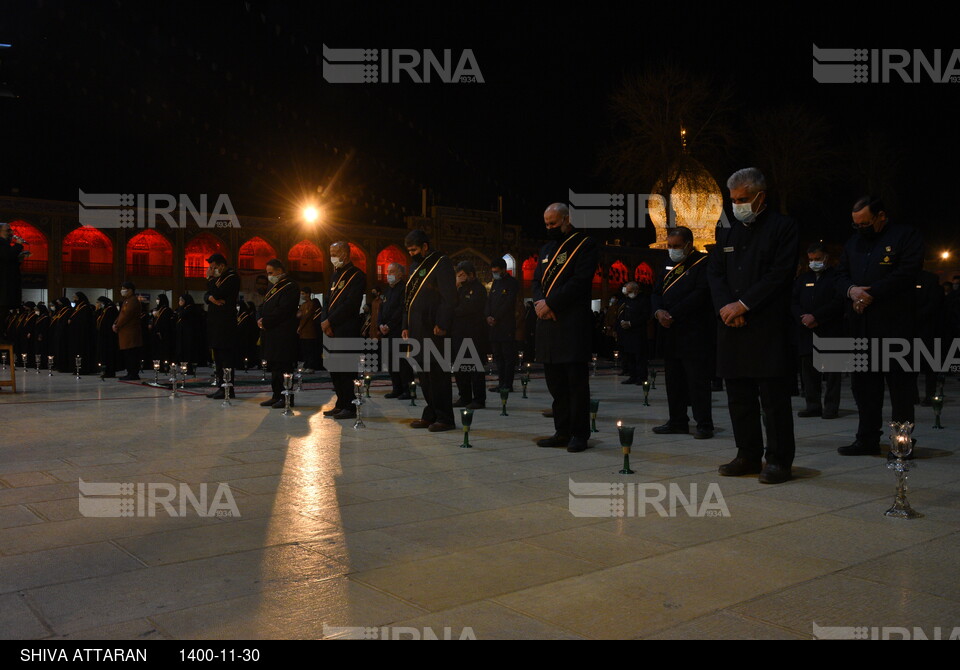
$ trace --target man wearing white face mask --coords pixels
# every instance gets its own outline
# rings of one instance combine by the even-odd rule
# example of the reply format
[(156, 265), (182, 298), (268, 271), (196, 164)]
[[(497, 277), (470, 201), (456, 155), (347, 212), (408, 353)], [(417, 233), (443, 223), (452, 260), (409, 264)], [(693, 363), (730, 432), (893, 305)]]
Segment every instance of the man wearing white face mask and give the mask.
[(691, 407), (696, 426), (694, 437), (698, 439), (711, 439), (715, 433), (712, 416), (710, 383), (715, 369), (715, 319), (712, 314), (710, 291), (707, 279), (708, 256), (694, 248), (694, 237), (690, 228), (679, 226), (668, 230), (667, 245), (672, 267), (655, 283), (650, 304), (657, 322), (657, 344), (660, 356), (664, 359), (665, 380), (669, 411), (668, 423), (653, 428), (654, 434), (689, 434), (689, 418), (686, 408)]
[[(405, 294), (405, 269), (400, 263), (389, 263), (387, 270), (388, 287), (384, 290), (381, 307), (378, 316), (378, 327), (382, 337), (384, 355), (389, 356), (396, 350), (406, 349), (401, 345), (394, 344), (401, 336)], [(414, 378), (414, 373), (406, 357), (401, 353), (398, 361), (391, 358), (387, 361), (392, 385), (392, 391), (385, 394), (385, 398), (411, 399), (408, 390)]]
[[(332, 264), (335, 269), (332, 275), (331, 287), (324, 305), (321, 326), (322, 334), (328, 338), (360, 338), (363, 321), (360, 311), (366, 289), (366, 275), (351, 262), (350, 244), (344, 240), (331, 244), (330, 251)], [(352, 403), (355, 397), (353, 381), (356, 375), (354, 371), (330, 371), (336, 395), (336, 401), (334, 407), (323, 412), (325, 416), (341, 419), (356, 418), (356, 406)], [(359, 362), (359, 351), (355, 356)]]
[[(827, 267), (827, 255), (823, 243), (811, 244), (807, 251), (809, 271), (798, 276), (794, 283), (792, 301), (792, 317), (798, 329), (798, 350), (805, 394), (806, 408), (797, 413), (802, 418), (822, 416), (825, 420), (838, 417), (841, 376), (839, 372), (820, 372), (813, 367), (813, 335), (820, 337), (841, 337), (844, 304), (836, 289), (837, 277), (836, 267)], [(821, 404), (821, 390), (824, 382), (827, 389)]]
[[(798, 253), (798, 238), (796, 223), (767, 206), (767, 184), (764, 175), (757, 168), (745, 168), (734, 173), (727, 182), (735, 220), (729, 228), (718, 226), (716, 233), (716, 245), (709, 263), (708, 275), (715, 312), (719, 316), (717, 358), (717, 374), (726, 380), (730, 416), (737, 448), (737, 456), (718, 470), (723, 477), (760, 473), (759, 482), (767, 484), (783, 483), (791, 478), (795, 447), (791, 395), (792, 358), (789, 335), (791, 290)], [(764, 447), (761, 407), (766, 419), (766, 451)]]

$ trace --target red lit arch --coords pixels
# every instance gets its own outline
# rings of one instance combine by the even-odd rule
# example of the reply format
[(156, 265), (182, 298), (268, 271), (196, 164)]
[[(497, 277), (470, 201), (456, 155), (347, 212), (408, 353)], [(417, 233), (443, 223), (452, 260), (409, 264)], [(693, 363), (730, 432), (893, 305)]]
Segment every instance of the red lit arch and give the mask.
[(352, 263), (361, 270), (366, 273), (367, 269), (367, 256), (359, 247), (352, 243), (349, 243)]
[(594, 275), (592, 281), (592, 285), (600, 285), (603, 280), (603, 271), (601, 265), (598, 264)]
[(72, 231), (64, 238), (62, 252), (64, 272), (70, 274), (111, 274), (113, 265), (113, 246), (111, 240), (97, 228), (81, 227)]
[(397, 245), (391, 245), (381, 251), (377, 257), (377, 281), (384, 282), (386, 281), (388, 266), (392, 263), (396, 263), (405, 268), (409, 265), (409, 258)]
[(184, 266), (186, 278), (205, 278), (207, 267), (206, 258), (215, 253), (219, 253), (228, 258), (226, 247), (218, 238), (210, 233), (204, 232), (199, 234), (186, 244)]
[(168, 276), (172, 274), (173, 260), (173, 251), (171, 243), (162, 235), (153, 229), (147, 229), (130, 239), (127, 244), (126, 255), (127, 274), (134, 276)]
[(256, 270), (263, 271), (267, 262), (277, 257), (275, 249), (268, 243), (260, 237), (253, 237), (240, 247), (238, 255), (238, 270)]
[(537, 256), (530, 256), (522, 263), (522, 277), (523, 281), (533, 281), (533, 280), (537, 265)]
[(610, 266), (608, 274), (610, 284), (614, 286), (621, 286), (629, 281), (629, 271), (625, 264), (621, 261), (617, 260)]
[(45, 235), (37, 228), (23, 220), (17, 220), (9, 223), (13, 232), (26, 241), (25, 251), (29, 251), (30, 255), (21, 265), (21, 271), (26, 273), (35, 272), (47, 272), (49, 253), (49, 244)]
[(291, 272), (308, 273), (322, 273), (324, 270), (324, 256), (323, 252), (318, 245), (308, 240), (304, 240), (293, 246), (288, 254), (288, 259)]
[(634, 278), (638, 283), (643, 284), (652, 285), (654, 282), (654, 272), (652, 267), (646, 262), (642, 262), (635, 268)]

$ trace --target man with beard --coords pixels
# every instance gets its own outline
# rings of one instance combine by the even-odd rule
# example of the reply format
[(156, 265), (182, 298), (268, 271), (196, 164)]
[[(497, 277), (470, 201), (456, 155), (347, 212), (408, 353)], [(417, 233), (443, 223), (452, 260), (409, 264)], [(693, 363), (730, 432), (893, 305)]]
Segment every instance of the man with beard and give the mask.
[(432, 250), (429, 237), (424, 230), (412, 230), (405, 238), (405, 246), (411, 259), (410, 277), (406, 283), (402, 338), (418, 340), (421, 352), (414, 359), (419, 367), (419, 379), (425, 402), (425, 406), (420, 419), (410, 423), (412, 428), (439, 432), (455, 429), (449, 363), (428, 354), (426, 344), (432, 345), (431, 350), (445, 352), (449, 344), (447, 340), (452, 324), (457, 298), (455, 271), (451, 260), (438, 251)]

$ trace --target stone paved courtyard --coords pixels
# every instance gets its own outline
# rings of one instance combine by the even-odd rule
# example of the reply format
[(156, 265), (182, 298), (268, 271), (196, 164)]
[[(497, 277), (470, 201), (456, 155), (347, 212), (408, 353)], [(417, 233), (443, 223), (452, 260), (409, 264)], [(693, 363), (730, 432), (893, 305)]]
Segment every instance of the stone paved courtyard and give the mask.
[[(839, 420), (796, 419), (795, 481), (764, 487), (754, 477), (720, 478), (715, 470), (735, 454), (723, 392), (713, 394), (717, 435), (712, 441), (650, 433), (667, 418), (663, 376), (644, 408), (640, 387), (622, 385), (609, 370), (590, 380), (600, 408), (592, 450), (579, 454), (535, 447), (534, 439), (552, 434), (552, 423), (540, 415), (549, 403), (543, 379), (534, 377), (526, 400), (513, 393), (504, 418), (493, 395), (475, 417), (468, 450), (460, 448), (462, 432), (430, 433), (408, 427), (423, 405), (382, 398), (387, 388), (377, 381), (363, 410), (366, 430), (321, 416), (330, 404), (329, 384), (308, 381), (292, 417), (261, 407), (260, 373), (246, 373), (232, 408), (192, 393), (172, 400), (168, 390), (88, 377), (18, 371), (18, 394), (0, 393), (5, 420), (0, 437), (0, 637), (19, 639), (210, 639), (346, 637), (398, 629), (493, 638), (794, 638), (859, 634), (854, 628), (899, 628), (947, 637), (960, 623), (960, 468), (955, 437), (960, 433), (960, 382), (948, 381), (942, 431), (932, 430), (933, 410), (917, 407), (918, 461), (910, 479), (910, 501), (925, 517), (910, 521), (885, 518), (896, 484), (882, 457), (841, 458), (835, 448), (851, 442), (857, 420), (847, 379)], [(183, 517), (130, 504), (131, 516), (94, 517), (81, 514), (79, 483), (130, 483), (132, 491), (192, 491), (226, 489), (239, 515), (202, 516), (188, 503)], [(679, 504), (670, 515), (669, 493), (695, 494), (718, 493), (730, 516)], [(617, 474), (622, 465), (615, 421), (638, 427), (628, 476)], [(570, 510), (606, 497), (624, 516), (576, 516)], [(124, 488), (121, 495), (84, 499), (109, 505), (138, 498)], [(592, 497), (573, 484), (624, 483), (624, 489), (596, 486)], [(649, 502), (659, 490), (668, 492), (661, 509)]]

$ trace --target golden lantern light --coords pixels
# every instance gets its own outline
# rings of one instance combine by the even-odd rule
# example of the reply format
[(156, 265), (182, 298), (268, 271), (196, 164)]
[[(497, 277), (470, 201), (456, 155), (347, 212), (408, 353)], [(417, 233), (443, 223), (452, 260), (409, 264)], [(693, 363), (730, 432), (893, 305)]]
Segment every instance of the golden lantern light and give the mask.
[(941, 259), (944, 260), (949, 260), (952, 254), (948, 251), (943, 251), (940, 255)]
[(320, 210), (316, 206), (308, 205), (303, 208), (301, 214), (305, 222), (309, 224), (314, 224), (320, 219)]
[[(652, 197), (648, 206), (651, 219), (657, 230), (657, 242), (650, 247), (665, 249), (668, 221), (664, 198), (672, 209), (673, 216), (669, 222), (670, 226), (684, 226), (690, 228), (694, 236), (694, 247), (704, 251), (705, 245), (715, 243), (715, 228), (722, 215), (723, 207), (722, 193), (718, 184), (711, 174), (698, 162), (686, 154), (682, 160), (682, 164), (671, 171), (668, 177), (659, 179), (650, 193), (661, 193), (665, 198)], [(670, 179), (673, 183), (668, 193), (664, 192), (666, 188), (665, 179)]]

